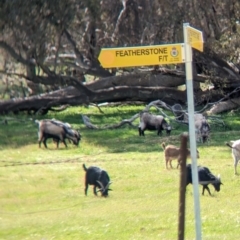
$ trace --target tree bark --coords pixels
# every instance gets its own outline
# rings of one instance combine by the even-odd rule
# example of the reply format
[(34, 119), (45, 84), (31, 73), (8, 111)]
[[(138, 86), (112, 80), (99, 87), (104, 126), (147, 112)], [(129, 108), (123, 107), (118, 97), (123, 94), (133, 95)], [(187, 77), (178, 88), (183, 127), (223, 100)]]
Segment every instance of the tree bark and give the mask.
[(240, 98), (234, 98), (236, 99), (231, 99), (227, 101), (220, 102), (214, 105), (208, 112), (208, 114), (216, 114), (231, 110), (235, 109), (240, 107)]
[[(108, 102), (131, 101), (139, 101), (150, 102), (159, 99), (168, 104), (173, 105), (177, 103), (185, 105), (187, 101), (186, 90), (178, 90), (178, 86), (185, 84), (185, 74), (181, 71), (173, 71), (168, 70), (168, 72), (153, 74), (149, 72), (129, 74), (127, 75), (115, 76), (102, 79), (95, 82), (91, 82), (87, 84), (83, 84), (73, 77), (65, 76), (53, 76), (49, 77), (41, 76), (36, 76), (35, 81), (44, 84), (53, 85), (57, 83), (63, 85), (71, 85), (70, 87), (37, 96), (28, 97), (5, 101), (0, 101), (0, 114), (11, 112), (26, 111), (24, 110), (37, 112), (39, 109), (43, 109), (47, 110), (60, 105), (68, 104), (73, 106), (85, 104)], [(224, 92), (220, 89), (208, 89), (204, 91), (198, 89), (198, 91), (194, 91), (194, 102), (198, 105), (203, 105), (210, 102), (215, 102), (224, 97)], [(196, 75), (194, 78), (194, 82), (206, 82), (206, 77), (204, 76)], [(226, 80), (218, 77), (219, 82)], [(234, 97), (237, 97), (236, 92)], [(238, 82), (236, 79), (234, 83)]]
[(186, 102), (186, 92), (175, 89), (170, 88), (158, 87), (147, 88), (141, 87), (118, 87), (114, 88), (105, 89), (93, 92), (90, 96), (84, 94), (79, 92), (77, 94), (76, 89), (70, 88), (63, 90), (56, 91), (52, 93), (39, 96), (30, 97), (26, 98), (22, 98), (5, 101), (0, 101), (0, 113), (2, 114), (10, 112), (14, 112), (28, 110), (37, 110), (43, 108), (50, 109), (50, 108), (65, 104), (68, 104), (73, 106), (85, 104), (106, 102), (111, 101), (111, 102), (118, 101), (124, 101), (128, 100), (137, 101), (139, 100), (148, 102), (152, 100), (159, 99), (168, 103), (168, 104), (172, 104), (177, 101), (182, 104)]

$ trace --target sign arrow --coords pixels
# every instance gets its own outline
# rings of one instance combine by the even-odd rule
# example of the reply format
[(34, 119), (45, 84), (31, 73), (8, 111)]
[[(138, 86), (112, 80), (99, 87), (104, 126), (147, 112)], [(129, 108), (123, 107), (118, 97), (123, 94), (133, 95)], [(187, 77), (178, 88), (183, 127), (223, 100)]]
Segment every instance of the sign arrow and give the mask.
[(184, 49), (184, 44), (170, 44), (166, 45), (160, 45), (142, 46), (119, 48), (102, 48), (98, 59), (104, 68), (132, 67), (141, 66), (153, 65), (172, 64), (182, 63), (185, 62)]

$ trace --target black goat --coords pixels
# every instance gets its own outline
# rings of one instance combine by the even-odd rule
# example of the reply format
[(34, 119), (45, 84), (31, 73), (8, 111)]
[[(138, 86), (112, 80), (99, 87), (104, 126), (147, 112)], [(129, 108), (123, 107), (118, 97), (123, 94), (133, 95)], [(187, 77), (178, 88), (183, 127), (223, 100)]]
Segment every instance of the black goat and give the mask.
[[(210, 196), (211, 195), (210, 188), (209, 190), (208, 184), (212, 184), (217, 192), (221, 191), (220, 190), (220, 186), (222, 183), (220, 179), (220, 176), (217, 177), (213, 175), (207, 167), (199, 166), (198, 167), (197, 171), (198, 169), (199, 185), (200, 183), (203, 187), (202, 191), (202, 195), (204, 195), (205, 188), (208, 192)], [(191, 164), (188, 164), (187, 167), (187, 174), (186, 172), (187, 177), (186, 182), (186, 187), (190, 182), (192, 185), (192, 171)]]
[(98, 192), (99, 191), (100, 191), (102, 196), (107, 197), (108, 195), (108, 191), (111, 191), (111, 189), (109, 189), (109, 185), (111, 184), (109, 175), (108, 174), (106, 171), (100, 168), (95, 166), (90, 166), (88, 169), (83, 163), (83, 169), (84, 169), (86, 173), (85, 178), (85, 195), (87, 195), (88, 185), (93, 185), (93, 191), (96, 196), (97, 196), (97, 192), (96, 188), (99, 188)]

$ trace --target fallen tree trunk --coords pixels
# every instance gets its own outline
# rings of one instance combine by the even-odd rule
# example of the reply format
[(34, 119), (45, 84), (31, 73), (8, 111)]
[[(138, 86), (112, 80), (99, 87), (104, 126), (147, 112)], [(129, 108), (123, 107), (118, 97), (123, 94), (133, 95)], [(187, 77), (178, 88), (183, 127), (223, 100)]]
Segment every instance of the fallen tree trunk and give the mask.
[(59, 95), (56, 91), (51, 94), (44, 94), (40, 96), (36, 96), (25, 98), (21, 98), (4, 101), (0, 101), (0, 114), (6, 114), (10, 112), (26, 111), (37, 111), (42, 108), (49, 109), (56, 106), (70, 104), (68, 105), (75, 106), (85, 104), (106, 102), (123, 101), (129, 100), (136, 101), (144, 101), (148, 102), (154, 99), (161, 99), (171, 104), (177, 101), (181, 103), (186, 103), (186, 92), (179, 90), (170, 88), (158, 87), (149, 88), (133, 87), (116, 87), (94, 92), (90, 96), (83, 94), (79, 93), (75, 95), (72, 95), (73, 92), (76, 93), (74, 89), (70, 88), (64, 91), (60, 89)]
[[(24, 98), (18, 98), (5, 101), (0, 101), (0, 114), (6, 114), (10, 112), (16, 113), (20, 111), (27, 111), (31, 113), (37, 113), (40, 109), (43, 114), (55, 107), (66, 105), (76, 106), (84, 104), (96, 104), (104, 102), (142, 101), (149, 102), (159, 99), (170, 105), (177, 103), (185, 105), (187, 102), (187, 95), (185, 90), (180, 90), (176, 87), (180, 84), (185, 84), (185, 74), (181, 71), (169, 70), (166, 72), (162, 72), (161, 74), (145, 73), (130, 74), (119, 76), (115, 76), (106, 78), (93, 82), (84, 85), (71, 77), (42, 77), (38, 76), (38, 83), (55, 84), (58, 80), (72, 85), (63, 89), (41, 95)], [(196, 88), (194, 91), (194, 100), (196, 105), (204, 105), (210, 102), (215, 102), (224, 97), (225, 93), (222, 89), (209, 89), (204, 91)], [(204, 82), (208, 78), (205, 76), (194, 76), (194, 82)], [(234, 84), (236, 84), (237, 79), (234, 79)], [(236, 94), (234, 97), (238, 97)], [(227, 81), (222, 79), (222, 81)]]
[[(74, 87), (70, 87), (45, 94), (24, 98), (18, 98), (4, 101), (0, 101), (0, 114), (6, 114), (10, 112), (16, 113), (20, 111), (27, 111), (34, 114), (38, 112), (46, 113), (54, 107), (58, 107), (63, 105), (76, 106), (85, 104), (88, 105), (92, 103), (95, 104), (106, 102), (116, 102), (133, 101), (150, 102), (158, 99), (170, 105), (177, 103), (184, 105), (187, 103), (187, 95), (185, 90), (179, 90), (174, 88), (162, 87), (140, 87), (138, 86), (134, 87), (122, 86), (120, 87), (114, 87), (102, 90), (95, 91), (89, 96), (81, 92)], [(218, 102), (224, 96), (221, 91), (215, 90), (199, 91), (195, 93), (195, 104), (202, 105), (212, 102)], [(228, 109), (233, 109), (237, 107), (238, 100), (228, 101), (233, 104), (228, 104), (223, 108), (219, 108), (218, 112), (225, 111)], [(211, 111), (215, 113), (216, 109)]]
[[(149, 73), (145, 73), (129, 74), (118, 76), (113, 76), (101, 79), (100, 80), (91, 82), (85, 85), (87, 87), (92, 90), (104, 89), (116, 86), (134, 86), (149, 87), (153, 86), (160, 87), (177, 87), (185, 84), (186, 78), (185, 73), (181, 71), (172, 71), (168, 74), (164, 73), (155, 74)], [(203, 83), (206, 81), (206, 77), (202, 76), (195, 76), (194, 81)]]
[(207, 113), (211, 115), (212, 114), (216, 114), (232, 110), (240, 107), (240, 98), (233, 98), (235, 99), (231, 99), (226, 101), (220, 102), (214, 105)]

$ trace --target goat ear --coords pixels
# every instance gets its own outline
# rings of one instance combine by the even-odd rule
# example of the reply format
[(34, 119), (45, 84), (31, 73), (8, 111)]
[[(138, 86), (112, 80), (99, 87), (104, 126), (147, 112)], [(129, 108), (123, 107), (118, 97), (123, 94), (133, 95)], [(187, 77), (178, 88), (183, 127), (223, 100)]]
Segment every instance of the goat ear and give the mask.
[(112, 189), (108, 189), (108, 191), (114, 191)]

